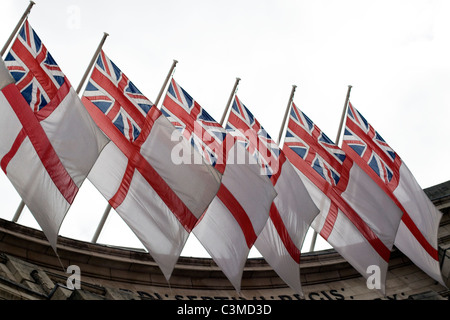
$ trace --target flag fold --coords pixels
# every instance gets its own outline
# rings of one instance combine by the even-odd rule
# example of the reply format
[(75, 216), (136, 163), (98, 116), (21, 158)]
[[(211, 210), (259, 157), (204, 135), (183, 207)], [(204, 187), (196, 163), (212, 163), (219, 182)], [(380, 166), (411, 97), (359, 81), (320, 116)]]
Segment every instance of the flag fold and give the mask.
[(312, 227), (327, 241), (362, 275), (367, 279), (372, 275), (371, 271), (375, 268), (380, 271), (376, 287), (384, 293), (387, 269), (391, 251), (402, 214), (395, 204), (363, 170), (342, 150), (337, 146), (301, 111), (293, 103), (291, 111), (283, 150), (291, 161), (305, 184), (314, 201), (321, 211), (319, 216), (314, 220)]
[(236, 289), (240, 292), (241, 280), (244, 266), (249, 252), (267, 221), (271, 204), (276, 194), (272, 185), (265, 175), (261, 175), (257, 164), (248, 162), (249, 156), (245, 148), (218, 123), (177, 83), (172, 79), (161, 110), (169, 119), (203, 156), (206, 161), (223, 173), (221, 185), (216, 196), (192, 232), (208, 252)]
[(437, 240), (439, 225), (442, 214), (429, 199), (399, 155), (394, 151), (353, 105), (349, 102), (343, 141), (343, 149), (385, 192), (396, 204), (403, 213), (401, 221), (394, 244), (400, 250), (428, 275), (445, 286), (440, 269)]
[(0, 99), (0, 125), (2, 132), (0, 143), (0, 165), (35, 218), (55, 251), (58, 233), (63, 220), (84, 180), (97, 159), (100, 152), (108, 141), (89, 116), (79, 98), (67, 79), (26, 19), (4, 61), (14, 81), (5, 73), (5, 68), (1, 66), (2, 87)]
[[(84, 92), (82, 101), (94, 120), (110, 140), (89, 175), (89, 179), (137, 236), (158, 264), (168, 281), (176, 262), (192, 229), (215, 196), (220, 186), (221, 174), (206, 162), (194, 163), (194, 158), (201, 158), (185, 138), (176, 135), (176, 129), (162, 114), (137, 88), (115, 64), (101, 51)], [(179, 164), (178, 155), (174, 150), (188, 150), (189, 161)]]
[(294, 168), (283, 152), (272, 139), (245, 105), (235, 96), (228, 121), (227, 128), (249, 151), (259, 164), (261, 173), (269, 178), (278, 194), (271, 205), (269, 218), (255, 245), (258, 250), (280, 277), (284, 281), (299, 294), (303, 295), (301, 287), (299, 266), (300, 262), (301, 249), (304, 239), (312, 221), (319, 212), (303, 183), (296, 173)]

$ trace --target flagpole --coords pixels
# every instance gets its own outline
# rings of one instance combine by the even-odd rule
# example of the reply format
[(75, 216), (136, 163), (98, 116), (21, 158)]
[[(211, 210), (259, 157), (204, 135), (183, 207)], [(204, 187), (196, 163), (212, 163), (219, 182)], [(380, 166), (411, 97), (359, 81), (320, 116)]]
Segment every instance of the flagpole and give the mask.
[(220, 123), (221, 126), (223, 126), (225, 121), (226, 116), (228, 113), (231, 103), (232, 98), (233, 98), (237, 91), (237, 89), (239, 82), (241, 79), (238, 77), (237, 77), (231, 93), (228, 100), (227, 104), (222, 116)]
[[(339, 143), (340, 138), (343, 125), (346, 113), (350, 95), (351, 90), (352, 86), (348, 84), (348, 88), (345, 102), (341, 117), (339, 126), (337, 134), (335, 141), (335, 144), (338, 145)], [(312, 241), (310, 247), (310, 251), (314, 251), (314, 249), (317, 237), (317, 233), (318, 232), (314, 231)]]
[(350, 95), (351, 90), (352, 86), (350, 85), (348, 85), (348, 89), (346, 98), (342, 113), (340, 122), (337, 134), (335, 141), (335, 144), (338, 145), (339, 143), (340, 138), (343, 125), (345, 118), (346, 113)]
[[(93, 66), (106, 40), (106, 39), (109, 35), (108, 33), (104, 32), (103, 36), (95, 52), (92, 57), (90, 62), (76, 90), (76, 94), (80, 94), (82, 88), (87, 78), (90, 73)], [(92, 239), (92, 242), (95, 243), (97, 242), (99, 235), (103, 227), (111, 209), (111, 205), (108, 203), (107, 207), (106, 207), (99, 224)]]
[[(87, 78), (90, 73), (93, 66), (106, 40), (106, 39), (109, 35), (108, 33), (104, 32), (103, 36), (95, 52), (92, 57), (90, 62), (76, 90), (76, 93), (79, 94)], [(93, 237), (91, 242), (96, 243), (105, 223), (111, 209), (111, 205), (108, 203)]]
[(100, 52), (103, 46), (106, 39), (109, 35), (108, 33), (104, 32), (104, 34), (92, 58), (80, 82), (76, 90), (76, 93), (79, 94), (96, 60), (98, 55)]
[(285, 126), (288, 114), (290, 113), (291, 106), (297, 85), (292, 85), (292, 88), (288, 103), (286, 108), (284, 116), (281, 127), (279, 132), (278, 143), (278, 144), (281, 149), (281, 141)]
[[(98, 226), (91, 241), (92, 243), (96, 243), (107, 219), (111, 210), (112, 206), (108, 203), (107, 207), (106, 207)], [(155, 104), (156, 107), (163, 93), (166, 86), (174, 71), (175, 67), (178, 62), (177, 60), (173, 60), (173, 63), (167, 75), (163, 85), (160, 91)], [(91, 62), (93, 65), (93, 61), (95, 61), (95, 58), (98, 54), (100, 50), (98, 48), (97, 51), (93, 58)], [(100, 48), (104, 41), (105, 37), (102, 40), (101, 45), (99, 45), (99, 48)], [(90, 69), (89, 67), (88, 70)], [(88, 73), (87, 71), (86, 74)]]
[(0, 56), (4, 57), (3, 56), (13, 39), (16, 34), (23, 23), (25, 21), (31, 10), (31, 9), (35, 3), (36, 2), (31, 1), (30, 2), (16, 26), (5, 44), (1, 50), (0, 52)]
[(170, 79), (172, 78), (175, 67), (178, 62), (177, 60), (173, 60), (172, 66), (171, 67), (167, 75), (163, 85), (161, 88), (154, 105), (157, 107), (158, 104), (167, 85)]
[[(30, 2), (28, 6), (19, 20), (10, 36), (3, 47), (0, 52), (0, 56), (4, 57), (3, 56), (9, 46), (20, 28), (26, 19), (30, 12), (35, 2), (31, 1)], [(23, 200), (21, 198), (21, 201), (16, 211), (12, 220), (13, 222), (17, 222), (24, 208), (25, 204)]]
[[(108, 35), (109, 34), (105, 33), (92, 59), (77, 89), (77, 93), (78, 95), (80, 91), (87, 77), (87, 76), (95, 61), (95, 59), (100, 51)], [(16, 211), (12, 221), (17, 222), (22, 212), (25, 205), (24, 201), (22, 199)], [(31, 6), (35, 3), (31, 1), (33, 3), (30, 3), (29, 7), (31, 10)]]
[(105, 209), (101, 219), (93, 237), (91, 241), (93, 243), (97, 243), (97, 241), (102, 230), (112, 207), (111, 206), (109, 203)]
[(22, 199), (17, 209), (16, 210), (15, 214), (12, 220), (12, 222), (17, 223), (18, 220), (22, 212), (25, 205), (24, 201)]

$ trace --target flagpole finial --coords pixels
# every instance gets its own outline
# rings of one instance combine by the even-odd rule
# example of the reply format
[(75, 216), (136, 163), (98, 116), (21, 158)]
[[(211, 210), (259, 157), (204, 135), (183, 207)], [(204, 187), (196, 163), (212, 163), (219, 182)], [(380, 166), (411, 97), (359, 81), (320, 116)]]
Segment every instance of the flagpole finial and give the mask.
[(351, 90), (352, 86), (348, 84), (348, 88), (344, 106), (342, 113), (340, 122), (337, 134), (335, 141), (335, 144), (338, 145), (339, 143), (340, 138), (342, 129), (343, 128), (343, 124), (345, 117), (349, 100)]
[(287, 118), (291, 108), (291, 104), (292, 104), (295, 91), (297, 87), (294, 83), (292, 86), (292, 87), (287, 106), (285, 112), (282, 122), (281, 127), (279, 132), (278, 141), (279, 146), (281, 147), (281, 141), (283, 134)]
[(104, 32), (104, 34), (93, 56), (92, 57), (90, 62), (78, 86), (76, 90), (77, 95), (78, 94), (81, 92), (81, 89), (87, 78), (89, 74), (89, 73), (93, 66), (95, 62), (97, 57), (102, 49), (104, 43), (106, 39), (109, 35), (107, 32)]
[(154, 104), (158, 109), (158, 105), (161, 98), (168, 83), (173, 76), (176, 64), (178, 63), (178, 60), (174, 59), (171, 67), (162, 86), (156, 99)]
[(231, 101), (237, 91), (238, 84), (242, 78), (236, 77), (236, 80), (231, 93), (227, 102), (227, 104), (221, 118), (220, 125), (222, 126), (224, 125), (226, 116), (230, 107)]
[(236, 77), (236, 79), (234, 89), (234, 93), (238, 92), (237, 91), (238, 85), (241, 80), (241, 79), (240, 77)]

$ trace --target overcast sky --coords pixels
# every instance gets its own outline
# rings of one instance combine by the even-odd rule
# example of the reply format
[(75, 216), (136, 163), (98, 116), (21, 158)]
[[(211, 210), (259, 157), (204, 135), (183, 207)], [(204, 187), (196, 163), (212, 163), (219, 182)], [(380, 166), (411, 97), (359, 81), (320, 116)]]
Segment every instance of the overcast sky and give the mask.
[[(273, 138), (277, 138), (292, 85), (297, 85), (294, 101), (331, 139), (335, 139), (348, 85), (353, 85), (350, 100), (405, 162), (423, 188), (450, 180), (450, 168), (447, 164), (450, 154), (449, 142), (450, 96), (450, 1), (400, 0), (388, 1), (336, 0), (294, 1), (288, 0), (162, 1), (36, 0), (28, 20), (74, 87), (78, 86), (84, 72), (104, 32), (109, 34), (103, 49), (110, 58), (150, 100), (155, 101), (174, 58), (179, 61), (174, 77), (216, 120), (220, 119), (237, 76), (241, 78), (237, 94)], [(107, 202), (89, 182), (85, 181), (61, 229), (62, 235), (90, 241)], [(0, 4), (0, 47), (4, 44), (29, 2), (25, 0), (2, 0)], [(142, 247), (114, 211), (98, 241)], [(0, 173), (1, 218), (11, 219), (21, 200), (5, 175)], [(38, 226), (26, 209), (18, 222), (32, 226)], [(194, 250), (186, 249), (184, 255), (203, 255)]]

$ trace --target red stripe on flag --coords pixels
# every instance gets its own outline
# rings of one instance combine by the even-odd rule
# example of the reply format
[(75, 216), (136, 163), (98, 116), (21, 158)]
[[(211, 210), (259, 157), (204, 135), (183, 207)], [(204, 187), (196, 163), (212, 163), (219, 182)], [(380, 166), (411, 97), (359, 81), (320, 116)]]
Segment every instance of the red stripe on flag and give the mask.
[[(386, 155), (386, 153), (371, 139), (364, 139), (363, 137), (367, 135), (366, 133), (347, 116), (346, 127), (348, 127), (355, 135), (359, 137), (367, 144), (367, 148), (372, 150), (374, 152), (387, 164), (391, 167), (393, 171), (393, 175), (392, 180), (388, 183), (388, 187), (393, 191), (398, 186), (399, 180), (399, 173), (401, 162), (401, 158), (397, 155), (394, 161)], [(345, 140), (343, 142), (343, 149), (347, 144)], [(348, 147), (346, 150), (352, 149)], [(370, 170), (375, 174), (372, 169)], [(378, 180), (379, 178), (377, 174)]]
[(8, 70), (11, 72), (16, 71), (20, 71), (24, 72), (26, 71), (25, 68), (24, 68), (21, 66), (7, 66)]
[[(302, 172), (337, 206), (347, 217), (380, 256), (387, 262), (389, 261), (390, 251), (370, 228), (354, 210), (340, 195), (342, 192), (341, 185), (341, 181), (338, 183), (337, 188), (334, 188), (327, 182), (308, 164), (302, 159), (291, 149), (286, 144), (283, 149), (287, 157), (298, 170)], [(341, 174), (341, 179), (344, 186), (348, 183), (349, 168), (351, 168), (351, 161), (348, 156), (344, 162), (344, 168), (346, 168)], [(328, 219), (332, 219), (331, 215)]]
[(292, 258), (296, 263), (300, 263), (300, 251), (298, 247), (294, 243), (287, 229), (274, 202), (273, 201), (270, 210), (270, 218), (284, 246)]
[(245, 211), (237, 200), (232, 194), (225, 186), (226, 185), (221, 184), (217, 194), (217, 196), (228, 209), (238, 223), (243, 233), (246, 240), (247, 245), (249, 249), (252, 247), (257, 237), (253, 228), (252, 222)]
[[(186, 128), (191, 134), (195, 134), (205, 142), (211, 149), (216, 150), (220, 149), (219, 145), (214, 137), (211, 136), (205, 129), (200, 122), (197, 122), (197, 117), (200, 111), (200, 106), (196, 103), (191, 113), (187, 113), (185, 109), (179, 105), (180, 102), (175, 101), (170, 95), (166, 95), (165, 99), (163, 103), (164, 107), (171, 112), (178, 118), (182, 121)], [(195, 132), (199, 129), (201, 129), (201, 132)]]
[(236, 104), (239, 110), (241, 118), (242, 117), (245, 121), (244, 110), (242, 107), (241, 102), (237, 96), (236, 94), (235, 97)]
[[(237, 115), (233, 112), (230, 112), (228, 122), (243, 134), (249, 143), (249, 145), (257, 150), (262, 158), (258, 160), (264, 160), (271, 168), (274, 172), (278, 172), (277, 164), (279, 166), (278, 160), (273, 156), (271, 151), (261, 141), (255, 130), (255, 129), (249, 127), (249, 125)], [(252, 152), (250, 147), (249, 148), (249, 152)], [(262, 162), (261, 165), (265, 165)]]
[(67, 78), (65, 76), (63, 85), (61, 86), (52, 99), (49, 103), (35, 114), (36, 117), (38, 121), (43, 121), (54, 112), (61, 102), (67, 95), (70, 91), (71, 89), (71, 85)]
[(29, 47), (31, 47), (30, 32), (30, 28), (28, 20), (26, 20), (25, 23), (25, 29), (26, 37), (26, 41)]
[(331, 201), (329, 210), (325, 221), (321, 231), (320, 230), (320, 235), (326, 240), (328, 240), (328, 238), (333, 230), (337, 217), (338, 213), (338, 209), (336, 205), (332, 202)]
[[(229, 152), (232, 147), (236, 145), (237, 140), (233, 136), (228, 133), (227, 133), (221, 145), (217, 150), (213, 150), (216, 152), (217, 157), (217, 161), (214, 167), (216, 169), (222, 174), (224, 174), (228, 160), (228, 158)], [(238, 164), (236, 160), (239, 160), (239, 155), (237, 155), (237, 151), (238, 150), (234, 149), (234, 154), (230, 156), (234, 156), (234, 159), (230, 159), (230, 161), (232, 160), (231, 164)], [(233, 141), (232, 143), (229, 141)]]
[(93, 73), (92, 71), (91, 79), (101, 87), (101, 88), (115, 99), (117, 104), (116, 114), (119, 110), (119, 106), (123, 108), (137, 124), (141, 129), (144, 125), (145, 121), (145, 117), (129, 99), (129, 98), (125, 96), (123, 90), (121, 90), (108, 78), (104, 74), (100, 72), (98, 68), (94, 68)]
[[(393, 176), (390, 182), (383, 181), (368, 165), (351, 147), (350, 148), (344, 139), (343, 144), (343, 150), (350, 155), (356, 162), (385, 192), (403, 212), (402, 219), (403, 222), (426, 252), (435, 260), (439, 262), (438, 250), (431, 245), (408, 214), (406, 210), (393, 193), (399, 184), (400, 176), (400, 168), (402, 161), (397, 154), (394, 161), (388, 157), (382, 149), (371, 139), (363, 139), (367, 135), (347, 114), (346, 125), (352, 132), (366, 143), (367, 143), (367, 149), (370, 149), (383, 159), (388, 164), (390, 164), (393, 171)], [(375, 137), (375, 131), (372, 126), (370, 126), (372, 135), (371, 138)], [(353, 114), (358, 115), (350, 103), (349, 106), (352, 110)]]
[[(190, 233), (198, 219), (193, 214), (166, 182), (151, 165), (140, 153), (137, 145), (141, 145), (149, 135), (152, 126), (161, 113), (156, 107), (152, 107), (147, 116), (146, 120), (146, 124), (138, 138), (134, 144), (127, 140), (119, 130), (112, 124), (111, 120), (87, 98), (83, 96), (82, 100), (86, 108), (97, 124), (124, 154), (128, 158), (129, 162), (134, 168), (138, 170), (148, 183), (151, 186), (188, 232)], [(127, 175), (123, 177), (121, 185), (131, 183), (132, 175)], [(120, 198), (117, 196), (114, 200), (114, 204), (118, 204)], [(123, 200), (125, 195), (122, 195)], [(118, 188), (125, 188), (121, 186)]]
[(103, 64), (104, 67), (107, 74), (111, 76), (112, 76), (110, 70), (109, 71), (108, 60), (106, 58), (105, 54), (103, 50), (101, 50), (101, 53), (100, 53)]
[(1, 160), (0, 164), (3, 171), (7, 174), (7, 167), (9, 163), (15, 155), (17, 152), (22, 143), (26, 137), (27, 136), (23, 128), (22, 128), (18, 135), (17, 136), (9, 152), (5, 154), (5, 155)]
[(112, 198), (108, 201), (111, 206), (115, 208), (122, 204), (122, 203), (125, 199), (128, 193), (131, 183), (135, 169), (135, 168), (130, 160), (128, 160), (128, 163), (121, 183), (118, 189)]
[[(42, 67), (41, 63), (45, 58), (46, 50), (42, 43), (41, 53), (35, 58), (31, 53), (28, 48), (26, 48), (22, 42), (17, 39), (12, 46), (11, 50), (15, 53), (20, 60), (26, 65), (29, 70), (26, 79), (31, 76), (35, 78), (39, 83), (50, 99), (53, 99), (54, 95), (56, 95), (58, 88), (55, 86), (54, 81)], [(25, 78), (20, 80), (17, 84), (20, 90), (22, 89), (21, 85), (25, 85), (29, 83), (29, 81), (25, 81), (24, 82)]]
[(2, 89), (3, 94), (8, 101), (22, 125), (42, 163), (55, 185), (69, 204), (71, 205), (78, 191), (78, 188), (65, 168), (52, 146), (44, 130), (30, 107), (14, 84), (11, 84)]
[[(370, 176), (372, 180), (376, 182), (379, 187), (389, 196), (403, 213), (402, 220), (406, 226), (408, 228), (419, 243), (430, 256), (434, 259), (438, 261), (439, 259), (438, 251), (431, 245), (418, 228), (407, 212), (406, 210), (393, 193), (391, 189), (390, 184), (386, 185), (383, 181), (368, 165), (351, 147), (346, 144), (344, 139), (342, 149)], [(397, 181), (394, 185), (398, 185), (398, 178)], [(399, 176), (394, 175), (393, 179)]]
[[(339, 172), (342, 165), (337, 159), (330, 154), (328, 150), (327, 150), (318, 142), (318, 138), (320, 135), (320, 130), (315, 125), (311, 136), (304, 128), (303, 128), (294, 121), (289, 121), (288, 127), (291, 131), (295, 133), (299, 132), (306, 133), (300, 135), (302, 140), (309, 146), (308, 157), (311, 153), (317, 153), (321, 157), (332, 167)], [(315, 155), (313, 154), (310, 163), (313, 160)]]
[[(185, 130), (190, 134), (185, 137), (188, 139), (193, 135), (195, 135), (202, 140), (202, 142), (208, 146), (217, 156), (217, 162), (215, 166), (216, 169), (223, 173), (225, 169), (229, 149), (231, 148), (233, 144), (229, 142), (230, 146), (226, 143), (227, 139), (234, 139), (228, 133), (221, 144), (212, 136), (209, 133), (196, 118), (197, 117), (201, 107), (195, 101), (195, 106), (191, 113), (187, 113), (185, 109), (178, 104), (182, 101), (175, 101), (170, 94), (167, 94), (163, 103), (163, 106), (183, 122), (181, 126), (185, 125)], [(174, 80), (172, 80), (174, 88), (175, 87)], [(217, 127), (221, 127), (219, 123)], [(179, 94), (177, 90), (177, 94)]]
[(280, 148), (278, 160), (278, 163), (276, 167), (278, 171), (274, 172), (270, 179), (273, 185), (274, 186), (275, 186), (281, 174), (282, 170), (282, 168), (287, 159), (283, 151)]
[(134, 137), (133, 126), (133, 125), (130, 119), (127, 118), (126, 120), (128, 125), (128, 133), (129, 141), (132, 142), (133, 142)]
[(178, 87), (174, 79), (172, 77), (172, 86), (176, 96), (175, 98), (181, 102), (183, 105), (184, 103), (184, 101), (183, 103), (181, 95), (178, 89)]
[(434, 260), (439, 261), (439, 257), (438, 250), (435, 249), (428, 241), (421, 232), (408, 214), (404, 214), (403, 213), (402, 220), (407, 227), (425, 250)]

